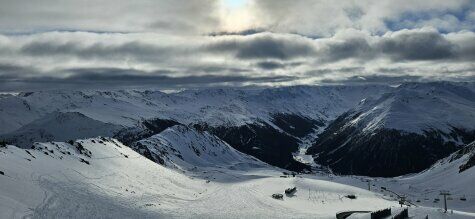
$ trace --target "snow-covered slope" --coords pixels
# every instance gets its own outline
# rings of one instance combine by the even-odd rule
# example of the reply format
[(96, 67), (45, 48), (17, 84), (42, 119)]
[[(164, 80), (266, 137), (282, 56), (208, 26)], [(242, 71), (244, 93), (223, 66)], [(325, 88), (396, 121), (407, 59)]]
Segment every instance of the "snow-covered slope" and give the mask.
[(0, 127), (0, 133), (6, 133), (12, 131), (49, 113), (57, 111), (66, 112), (79, 112), (93, 119), (106, 123), (128, 126), (133, 126), (145, 119), (158, 118), (174, 120), (183, 124), (205, 123), (214, 126), (228, 125), (237, 126), (253, 122), (257, 119), (270, 121), (273, 114), (285, 113), (302, 115), (314, 119), (331, 119), (354, 106), (363, 98), (376, 97), (391, 88), (383, 86), (334, 86), (320, 87), (299, 86), (295, 87), (274, 88), (250, 90), (228, 89), (216, 89), (188, 90), (177, 93), (168, 94), (157, 91), (144, 91), (128, 90), (101, 92), (97, 91), (51, 91), (22, 93), (0, 99), (0, 122), (11, 125)]
[(245, 167), (263, 167), (268, 165), (248, 155), (239, 152), (217, 137), (205, 131), (199, 131), (193, 128), (180, 125), (176, 125), (165, 130), (160, 133), (145, 139), (139, 141), (132, 145), (131, 147), (140, 153), (145, 155), (152, 160), (165, 166), (185, 170), (194, 170), (198, 167), (232, 168), (237, 169)]
[[(2, 173), (0, 183), (1, 191), (0, 218), (20, 218), (27, 215), (40, 218), (53, 218), (106, 217), (151, 217), (147, 212), (140, 210), (151, 197), (147, 193), (160, 193), (165, 196), (174, 192), (177, 198), (191, 194), (183, 193), (185, 185), (175, 185), (167, 182), (174, 180), (186, 180), (186, 177), (155, 165), (129, 148), (112, 139), (99, 139), (78, 140), (73, 145), (61, 142), (43, 143), (35, 143), (35, 149), (26, 150), (11, 146), (0, 148), (0, 164)], [(140, 203), (134, 203), (127, 201), (141, 196), (145, 199)], [(137, 185), (141, 186), (140, 194), (136, 189)], [(155, 185), (153, 189), (144, 185)]]
[(89, 118), (78, 112), (54, 112), (30, 123), (8, 134), (0, 135), (0, 139), (3, 139), (8, 142), (25, 148), (29, 148), (32, 142), (59, 141), (65, 141), (71, 139), (75, 139), (88, 137), (105, 136), (112, 136), (114, 133), (122, 128), (121, 126), (105, 123)]
[[(429, 187), (431, 187), (435, 193), (440, 192), (436, 190), (449, 190), (459, 198), (465, 194), (469, 200), (468, 206), (472, 206), (475, 205), (475, 190), (472, 188), (475, 181), (475, 168), (473, 168), (473, 161), (475, 157), (475, 142), (474, 142), (454, 153), (448, 157), (441, 160), (426, 170), (413, 176), (403, 177), (401, 181), (402, 183), (411, 182), (411, 186), (417, 186), (421, 189), (428, 191)], [(472, 166), (466, 165), (472, 162)]]
[(451, 195), (448, 201), (448, 205), (450, 209), (455, 209), (465, 211), (474, 212), (475, 200), (475, 191), (474, 187), (475, 179), (475, 167), (468, 165), (470, 162), (475, 163), (475, 142), (470, 144), (438, 162), (429, 168), (419, 173), (391, 179), (377, 179), (376, 183), (400, 194), (404, 194), (414, 202), (419, 205), (439, 207), (443, 206), (443, 201), (435, 201), (436, 199), (443, 200), (439, 193), (443, 190), (448, 191)]
[[(354, 187), (304, 176), (292, 178), (280, 178), (281, 172), (273, 168), (265, 167), (254, 167), (243, 171), (224, 168), (218, 170), (213, 168), (202, 171), (201, 176), (209, 175), (208, 179), (193, 177), (186, 172), (180, 173), (152, 162), (114, 139), (106, 138), (95, 138), (66, 143), (62, 142), (36, 143), (34, 149), (21, 149), (10, 145), (0, 148), (0, 218), (20, 218), (25, 217), (44, 218), (229, 218), (334, 218), (337, 212), (351, 210), (375, 210), (396, 205), (394, 201), (387, 201), (377, 194)], [(271, 198), (272, 193), (283, 193), (283, 189), (296, 185), (298, 189), (293, 197), (285, 197), (282, 201)], [(355, 194), (358, 198), (354, 200), (343, 197), (349, 194)]]
[[(114, 137), (128, 144), (145, 137), (149, 137), (172, 125), (179, 124), (187, 125), (211, 132), (238, 150), (256, 157), (270, 164), (293, 170), (301, 170), (308, 167), (294, 161), (292, 153), (298, 150), (300, 139), (309, 134), (343, 112), (353, 107), (363, 98), (377, 97), (392, 88), (385, 86), (296, 86), (290, 87), (259, 89), (211, 89), (189, 90), (170, 94), (154, 91), (121, 90), (117, 91), (65, 91), (25, 92), (0, 99), (0, 121), (8, 125), (0, 127), (0, 132), (9, 137), (9, 142), (19, 142), (23, 145), (29, 145), (38, 140), (65, 140), (62, 129), (49, 129), (47, 134), (36, 131), (34, 137), (24, 138), (23, 134), (11, 133), (19, 129), (24, 132), (38, 126), (37, 121), (45, 121), (53, 113), (80, 113), (86, 121), (94, 121), (110, 125), (113, 127), (108, 133), (98, 132), (93, 135), (77, 135), (77, 137), (91, 137), (102, 135)], [(125, 127), (117, 131), (115, 127)], [(71, 127), (77, 122), (71, 121)], [(69, 126), (65, 122), (60, 125)]]
[(4, 97), (5, 98), (0, 98), (0, 125), (0, 134), (8, 133), (17, 129), (35, 120), (40, 118), (42, 116), (40, 112), (33, 111), (27, 101), (23, 99), (16, 96), (9, 95)]
[(371, 132), (379, 128), (393, 129), (416, 133), (422, 133), (427, 130), (438, 130), (446, 133), (450, 133), (454, 127), (475, 130), (475, 92), (461, 84), (442, 82), (434, 83), (409, 83), (401, 85), (393, 92), (387, 94), (375, 101), (365, 104), (356, 110), (362, 113), (351, 120), (350, 125), (359, 123), (363, 125), (363, 131), (367, 132)]
[(449, 190), (456, 194), (461, 194), (459, 195), (468, 194), (475, 202), (475, 191), (473, 188), (473, 184), (475, 181), (475, 168), (473, 168), (473, 161), (475, 157), (475, 142), (472, 143), (452, 154), (446, 158), (442, 159), (428, 169), (413, 176), (407, 177), (403, 177), (404, 180), (413, 181), (417, 181), (421, 184), (428, 185), (444, 190)]
[(364, 101), (356, 108), (335, 119), (318, 138), (315, 144), (307, 152), (314, 155), (317, 162), (329, 166), (337, 172), (347, 174), (356, 174), (378, 176), (394, 176), (419, 172), (458, 149), (463, 145), (475, 140), (475, 92), (465, 83), (433, 82), (435, 83), (408, 83), (403, 85), (375, 100), (368, 99)]

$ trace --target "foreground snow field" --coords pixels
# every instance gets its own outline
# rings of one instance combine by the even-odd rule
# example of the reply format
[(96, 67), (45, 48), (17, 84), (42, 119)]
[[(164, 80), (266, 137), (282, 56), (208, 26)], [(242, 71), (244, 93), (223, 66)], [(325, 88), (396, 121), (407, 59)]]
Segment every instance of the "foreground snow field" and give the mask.
[[(308, 175), (298, 175), (294, 177), (283, 178), (281, 170), (262, 163), (258, 165), (244, 165), (239, 161), (252, 159), (256, 164), (260, 162), (241, 153), (236, 154), (244, 157), (222, 167), (218, 166), (207, 166), (179, 169), (169, 169), (147, 159), (114, 139), (106, 138), (96, 138), (67, 143), (58, 142), (38, 143), (34, 145), (35, 149), (21, 149), (10, 145), (5, 148), (0, 148), (0, 170), (5, 174), (0, 176), (0, 218), (21, 218), (25, 216), (35, 218), (260, 218), (335, 218), (336, 213), (342, 211), (372, 211), (389, 207), (397, 207), (397, 203), (388, 197), (359, 188), (357, 183), (347, 180), (348, 184), (355, 183), (355, 186), (335, 182), (328, 178)], [(285, 196), (282, 201), (271, 198), (273, 193), (283, 193), (284, 189), (297, 186), (297, 192), (294, 197)], [(428, 212), (432, 215), (439, 212), (432, 208), (418, 208), (415, 212)], [(354, 194), (357, 198), (353, 200), (344, 196)]]

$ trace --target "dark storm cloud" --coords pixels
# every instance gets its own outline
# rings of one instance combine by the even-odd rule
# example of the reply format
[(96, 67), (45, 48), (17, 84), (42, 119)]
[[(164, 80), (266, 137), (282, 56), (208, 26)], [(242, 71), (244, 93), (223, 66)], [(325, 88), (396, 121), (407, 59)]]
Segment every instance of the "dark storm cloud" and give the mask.
[[(475, 58), (475, 40), (465, 40), (459, 43), (450, 40), (447, 35), (443, 35), (435, 30), (403, 30), (379, 37), (347, 37), (341, 40), (331, 41), (324, 43), (323, 49), (319, 51), (319, 59), (324, 62), (331, 62), (349, 59), (354, 59), (364, 61), (369, 61), (380, 58), (388, 58), (394, 62), (405, 61), (426, 61), (449, 60), (466, 60)], [(473, 36), (467, 36), (466, 39), (475, 38)]]
[(443, 37), (440, 33), (434, 32), (406, 32), (390, 38), (383, 38), (381, 42), (377, 45), (382, 52), (396, 61), (401, 60), (433, 60), (453, 58), (455, 54), (454, 53), (455, 45)]
[(285, 66), (284, 64), (277, 62), (269, 61), (266, 61), (262, 62), (258, 62), (257, 65), (259, 68), (267, 70), (272, 70), (282, 68), (286, 67)]
[[(316, 54), (313, 42), (309, 39), (305, 37), (296, 35), (287, 35), (267, 33), (245, 36), (212, 37), (204, 39), (205, 46), (193, 45), (184, 46), (179, 44), (173, 44), (173, 46), (167, 46), (142, 42), (138, 39), (115, 43), (109, 40), (101, 34), (89, 33), (93, 37), (97, 37), (96, 41), (90, 42), (82, 42), (76, 39), (68, 39), (68, 34), (60, 34), (57, 36), (45, 39), (34, 39), (27, 43), (21, 46), (20, 52), (25, 55), (36, 56), (74, 56), (85, 59), (98, 58), (106, 59), (107, 58), (127, 57), (140, 59), (146, 61), (150, 59), (154, 60), (176, 56), (186, 56), (192, 54), (208, 53), (215, 54), (229, 54), (234, 56), (238, 59), (246, 60), (259, 59), (271, 59), (288, 60), (303, 57), (307, 57)], [(58, 37), (65, 38), (58, 40)]]
[(250, 72), (250, 69), (242, 68), (230, 67), (214, 65), (204, 65), (200, 66), (195, 66), (191, 68), (184, 70), (185, 72), (189, 74), (200, 73), (207, 73), (222, 74), (226, 74), (230, 73), (232, 74), (239, 73), (237, 74), (243, 73)]
[(349, 38), (342, 41), (336, 42), (328, 43), (327, 47), (321, 52), (322, 56), (321, 55), (320, 59), (325, 62), (330, 62), (342, 60), (352, 58), (358, 59), (365, 60), (373, 59), (376, 54), (376, 50), (368, 43), (366, 39), (362, 38)]
[(27, 73), (32, 71), (32, 69), (20, 66), (8, 64), (4, 64), (0, 63), (0, 77), (5, 77), (15, 75), (19, 75), (23, 73)]
[(185, 22), (176, 21), (172, 22), (168, 21), (164, 21), (160, 20), (161, 21), (155, 21), (146, 26), (152, 29), (166, 30), (173, 31), (187, 30), (190, 31), (197, 31), (198, 27), (192, 24)]
[(228, 53), (233, 54), (237, 58), (246, 60), (251, 59), (273, 59), (286, 60), (314, 55), (316, 51), (310, 40), (302, 37), (294, 36), (288, 36), (276, 35), (269, 33), (254, 35), (244, 37), (226, 38), (213, 43), (208, 46), (207, 50), (211, 52), (222, 53)]
[(111, 68), (84, 69), (80, 68), (81, 69), (69, 69), (64, 71), (75, 73), (73, 75), (64, 79), (59, 79), (65, 82), (90, 82), (113, 83), (111, 84), (120, 83), (125, 83), (136, 82), (144, 84), (158, 84), (179, 85), (190, 84), (211, 83), (234, 82), (267, 82), (287, 80), (292, 79), (292, 77), (251, 77), (235, 75), (225, 76), (227, 75), (205, 75), (172, 77), (164, 74), (165, 73), (172, 73), (168, 70), (162, 71), (144, 72), (136, 70)]
[(249, 29), (238, 31), (233, 31), (235, 32), (229, 31), (225, 31), (213, 32), (207, 35), (212, 36), (226, 36), (233, 35), (244, 36), (253, 35), (255, 34), (269, 32), (264, 29), (257, 28), (255, 29)]
[(396, 84), (404, 82), (406, 82), (424, 81), (423, 77), (417, 76), (413, 76), (407, 75), (397, 76), (375, 75), (370, 75), (360, 76), (357, 75), (346, 78), (336, 79), (324, 79), (320, 81), (323, 83), (335, 84), (333, 83), (342, 84)]
[(331, 68), (333, 69), (328, 68), (324, 68), (316, 69), (305, 72), (305, 75), (310, 76), (322, 76), (330, 74), (349, 73), (358, 74), (365, 71), (365, 68), (363, 67), (344, 67), (340, 68)]
[(25, 77), (21, 74), (5, 74), (5, 70), (15, 73), (22, 67), (8, 66), (4, 66), (0, 65), (0, 91), (25, 90), (37, 90), (67, 88), (96, 88), (105, 89), (121, 87), (159, 87), (174, 88), (200, 86), (210, 86), (222, 84), (228, 84), (236, 86), (249, 82), (252, 83), (277, 82), (288, 81), (294, 80), (294, 77), (288, 76), (262, 76), (252, 77), (237, 75), (200, 75), (180, 76), (174, 77), (169, 75), (176, 72), (168, 70), (160, 70), (151, 72), (147, 72), (131, 69), (109, 68), (84, 68), (68, 69), (62, 70), (63, 74), (68, 72), (69, 76), (60, 78), (51, 76), (35, 77)]
[[(190, 51), (196, 53), (204, 52), (233, 54), (236, 58), (245, 60), (258, 59), (269, 59), (288, 60), (303, 57), (316, 57), (326, 62), (330, 62), (353, 58), (363, 60), (370, 60), (379, 55), (384, 55), (396, 61), (405, 60), (432, 60), (453, 58), (457, 55), (455, 45), (436, 32), (412, 32), (399, 34), (393, 37), (382, 37), (378, 43), (372, 45), (364, 38), (349, 38), (338, 41), (326, 43), (324, 47), (317, 52), (314, 42), (302, 36), (285, 37), (268, 33), (256, 36), (239, 37), (221, 40), (210, 43), (204, 51), (194, 48), (182, 48), (178, 45), (170, 47), (149, 44), (137, 41), (127, 42), (120, 44), (111, 44), (101, 41), (86, 45), (76, 41), (57, 42), (53, 41), (34, 41), (22, 46), (20, 51), (26, 55), (39, 56), (57, 56), (66, 55), (84, 58), (110, 58), (127, 56), (147, 60), (147, 58), (162, 59), (175, 55), (185, 55)], [(463, 56), (473, 55), (471, 50), (464, 50)]]
[(74, 56), (85, 59), (97, 58), (101, 58), (103, 59), (108, 58), (125, 57), (123, 56), (141, 58), (145, 61), (149, 57), (153, 57), (154, 59), (165, 58), (169, 57), (171, 55), (183, 52), (179, 47), (162, 47), (140, 42), (128, 42), (116, 45), (111, 45), (104, 42), (97, 42), (89, 45), (85, 45), (75, 41), (65, 42), (43, 41), (35, 41), (25, 45), (21, 48), (20, 52), (27, 55), (36, 56)]
[(403, 73), (407, 73), (406, 70), (408, 70), (400, 67), (390, 68), (383, 67), (381, 68), (377, 68), (377, 70), (375, 71), (382, 73), (394, 74)]
[[(465, 32), (458, 34), (458, 36), (454, 36), (454, 34), (451, 34), (451, 40), (457, 45), (455, 50), (456, 50), (457, 59), (462, 60), (471, 61), (475, 61), (475, 33), (473, 32)], [(474, 12), (474, 16), (475, 18), (475, 14)]]
[[(475, 57), (475, 37), (473, 33), (460, 36), (455, 40), (434, 30), (405, 30), (381, 36), (361, 35), (352, 36), (352, 35), (313, 39), (301, 35), (289, 34), (261, 33), (244, 36), (227, 36), (201, 37), (199, 41), (192, 41), (183, 43), (170, 41), (166, 44), (144, 41), (137, 36), (133, 39), (113, 41), (103, 34), (89, 33), (79, 33), (88, 36), (89, 41), (83, 42), (75, 38), (70, 39), (75, 33), (58, 33), (52, 37), (34, 38), (19, 46), (18, 52), (23, 55), (46, 58), (51, 56), (64, 57), (75, 57), (86, 60), (91, 59), (113, 60), (130, 59), (138, 60), (142, 62), (157, 63), (163, 62), (173, 59), (185, 60), (189, 58), (191, 63), (198, 58), (210, 56), (232, 56), (237, 60), (266, 62), (273, 60), (275, 65), (258, 64), (257, 66), (264, 69), (278, 68), (276, 60), (285, 61), (297, 59), (316, 60), (320, 62), (329, 63), (350, 59), (365, 61), (371, 61), (377, 59), (386, 58), (395, 62), (404, 61), (453, 60), (469, 60)], [(12, 47), (6, 44), (3, 48), (0, 41), (0, 48), (12, 51)], [(195, 66), (198, 70), (201, 66)]]

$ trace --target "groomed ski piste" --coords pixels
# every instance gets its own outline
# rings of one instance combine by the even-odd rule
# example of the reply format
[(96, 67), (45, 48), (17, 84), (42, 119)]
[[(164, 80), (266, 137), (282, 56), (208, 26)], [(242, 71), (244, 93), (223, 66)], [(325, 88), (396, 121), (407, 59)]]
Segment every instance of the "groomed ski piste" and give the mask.
[[(23, 149), (10, 145), (0, 148), (0, 201), (0, 218), (195, 218), (334, 218), (338, 212), (355, 211), (374, 211), (390, 207), (396, 212), (401, 210), (395, 198), (378, 192), (369, 191), (365, 188), (366, 184), (357, 177), (344, 177), (321, 175), (283, 175), (284, 170), (270, 166), (235, 150), (223, 142), (215, 142), (214, 147), (197, 147), (192, 154), (185, 146), (198, 145), (196, 141), (203, 138), (206, 133), (198, 133), (181, 127), (172, 127), (151, 139), (160, 140), (161, 144), (174, 144), (173, 135), (180, 132), (191, 139), (180, 142), (182, 147), (176, 147), (179, 153), (168, 151), (167, 156), (168, 161), (162, 165), (155, 163), (114, 139), (102, 137), (64, 142), (35, 143), (33, 149)], [(443, 213), (439, 207), (410, 207), (409, 212), (410, 216), (436, 218), (469, 218), (475, 216), (473, 206), (460, 210), (456, 210), (451, 213)], [(289, 197), (285, 195), (284, 190), (296, 186), (298, 191)], [(369, 218), (369, 214), (353, 214), (348, 218)], [(227, 157), (226, 163), (219, 159), (213, 159), (218, 152)], [(201, 162), (192, 156), (203, 156), (207, 152), (206, 163)], [(274, 193), (284, 194), (282, 199), (271, 198)], [(347, 198), (348, 195), (354, 195), (356, 199)]]

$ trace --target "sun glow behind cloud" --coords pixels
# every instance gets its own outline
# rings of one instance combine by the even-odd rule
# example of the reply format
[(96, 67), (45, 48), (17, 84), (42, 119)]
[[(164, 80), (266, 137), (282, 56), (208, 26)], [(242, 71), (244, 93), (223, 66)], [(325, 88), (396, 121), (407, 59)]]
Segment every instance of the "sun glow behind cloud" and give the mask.
[(247, 0), (223, 0), (223, 4), (227, 7), (232, 8), (238, 8), (244, 6), (247, 2)]
[(255, 21), (255, 11), (253, 6), (253, 2), (246, 0), (222, 0), (221, 3), (220, 17), (221, 23), (221, 27), (222, 31), (233, 32), (240, 31), (248, 29), (253, 28)]

